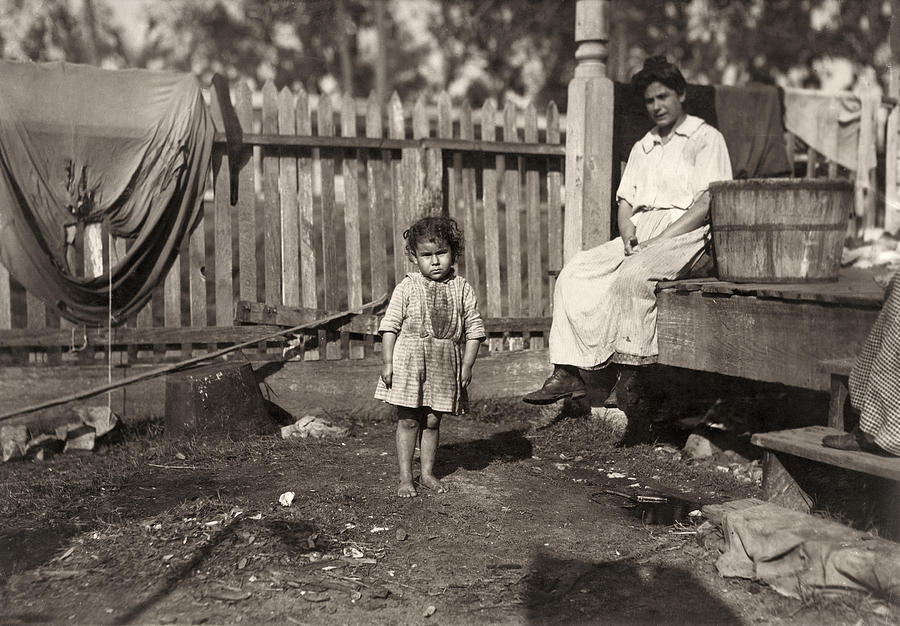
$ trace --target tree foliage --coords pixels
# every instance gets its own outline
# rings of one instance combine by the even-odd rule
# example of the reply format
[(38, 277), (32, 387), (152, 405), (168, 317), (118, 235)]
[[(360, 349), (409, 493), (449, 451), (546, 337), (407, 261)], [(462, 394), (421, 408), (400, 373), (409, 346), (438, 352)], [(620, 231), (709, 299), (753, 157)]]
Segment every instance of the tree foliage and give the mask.
[[(271, 78), (277, 87), (302, 85), (312, 91), (338, 90), (344, 71), (358, 96), (375, 88), (378, 34), (375, 18), (375, 3), (386, 5), (385, 59), (389, 90), (397, 90), (404, 99), (446, 89), (454, 98), (468, 97), (476, 106), (488, 97), (565, 103), (566, 86), (574, 70), (574, 0), (286, 0), (0, 0), (0, 40), (5, 58), (86, 62), (93, 53), (103, 66), (167, 68), (194, 72), (206, 81), (217, 71), (232, 79), (243, 76), (259, 84)], [(883, 81), (891, 58), (887, 42), (891, 19), (890, 0), (613, 0), (610, 4), (609, 70), (613, 78), (626, 81), (648, 54), (665, 54), (680, 65), (692, 82), (739, 84), (752, 81), (818, 86), (823, 62), (830, 58), (845, 58), (859, 73), (867, 71)], [(121, 6), (130, 6), (131, 30), (124, 27)], [(91, 10), (96, 29), (85, 28), (85, 5)], [(336, 9), (342, 1), (344, 20)]]

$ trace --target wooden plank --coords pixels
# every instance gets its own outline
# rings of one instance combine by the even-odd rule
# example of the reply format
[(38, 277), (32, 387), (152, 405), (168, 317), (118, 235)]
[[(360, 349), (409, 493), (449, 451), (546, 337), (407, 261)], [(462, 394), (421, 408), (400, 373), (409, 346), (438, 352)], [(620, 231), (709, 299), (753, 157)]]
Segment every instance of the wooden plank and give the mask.
[[(345, 243), (348, 310), (357, 311), (363, 302), (362, 285), (361, 250), (358, 177), (359, 167), (356, 151), (349, 151), (344, 154), (342, 162), (345, 201), (344, 210)], [(341, 132), (344, 137), (356, 137), (356, 114), (355, 99), (348, 94), (343, 100)]]
[[(429, 212), (444, 211), (443, 196), (443, 174), (442, 149), (424, 144), (422, 147), (407, 151), (411, 155), (415, 152), (415, 158), (410, 160), (408, 174), (412, 176), (411, 181), (412, 188), (416, 190), (415, 195), (411, 200), (411, 222), (420, 217), (426, 205), (431, 205)], [(425, 105), (424, 96), (420, 95), (415, 102), (413, 112), (413, 135), (414, 139), (424, 140), (430, 137), (430, 123)]]
[(0, 264), (0, 329), (7, 329), (12, 328), (12, 313), (10, 279), (9, 272), (1, 262)]
[[(146, 328), (116, 327), (112, 328), (112, 346), (133, 346), (232, 343), (261, 337), (274, 332), (275, 327), (288, 328), (336, 313), (302, 307), (269, 306), (263, 303), (240, 301), (236, 306), (236, 322), (249, 325), (222, 327), (150, 327)], [(0, 330), (0, 345), (7, 347), (45, 348), (50, 347), (70, 347), (72, 340), (72, 329), (46, 328), (35, 329), (24, 328)], [(527, 318), (484, 318), (485, 328), (488, 334), (542, 332), (549, 331), (552, 318)], [(355, 316), (347, 326), (349, 332), (363, 334), (376, 334), (381, 316), (363, 313)], [(80, 344), (84, 336), (88, 346), (106, 347), (108, 335), (106, 327), (76, 328), (76, 343)], [(266, 333), (248, 332), (252, 328), (266, 326)]]
[[(313, 161), (311, 152), (304, 151), (299, 154), (298, 159), (299, 244), (301, 280), (300, 301), (303, 306), (315, 308), (317, 304), (317, 264), (315, 252), (314, 236), (315, 220), (313, 186)], [(312, 133), (308, 94), (301, 87), (298, 91), (296, 103), (296, 133), (308, 135)]]
[[(558, 159), (548, 158), (547, 171), (548, 229), (548, 292), (552, 298), (554, 291), (556, 278), (563, 265), (563, 238), (562, 189), (562, 173), (563, 163)], [(546, 117), (547, 130), (546, 135), (548, 144), (560, 144), (560, 123), (558, 110), (556, 104), (551, 101), (548, 106)]]
[(206, 232), (205, 223), (206, 218), (202, 215), (190, 236), (189, 249), (189, 261), (188, 265), (190, 312), (190, 326), (195, 327), (202, 327), (207, 326), (207, 294), (206, 285), (207, 269), (205, 236)]
[[(452, 165), (446, 180), (447, 207), (449, 215), (458, 221), (463, 220), (458, 214), (461, 207), (460, 193), (462, 152), (452, 152)], [(437, 131), (438, 139), (453, 139), (453, 128), (452, 109), (450, 97), (446, 91), (442, 91), (438, 96), (437, 106), (438, 110)], [(438, 172), (442, 172), (441, 149), (431, 149), (436, 161), (433, 165), (438, 168)], [(467, 274), (468, 270), (464, 268), (463, 272)]]
[[(347, 310), (359, 311), (363, 301), (362, 286), (362, 262), (359, 201), (359, 166), (357, 150), (348, 150), (343, 153), (342, 169), (344, 188), (344, 222), (347, 295)], [(347, 137), (355, 137), (357, 133), (355, 100), (349, 93), (343, 97), (341, 116), (341, 135)], [(364, 357), (362, 345), (349, 337), (348, 331), (342, 329), (342, 353), (345, 358), (360, 358)]]
[[(242, 155), (242, 161), (239, 178), (239, 196), (237, 206), (238, 236), (239, 298), (243, 300), (257, 300), (257, 288), (256, 235), (255, 218), (256, 207), (255, 198), (255, 169), (253, 161), (253, 149), (247, 146)], [(253, 112), (249, 87), (246, 81), (239, 81), (235, 96), (235, 110), (242, 128), (249, 129), (253, 127)]]
[[(373, 300), (388, 292), (387, 271), (387, 258), (385, 228), (385, 199), (384, 187), (388, 181), (385, 180), (385, 169), (381, 154), (377, 152), (369, 153), (366, 163), (368, 198), (368, 210), (371, 294)], [(366, 114), (366, 136), (371, 137), (382, 137), (382, 111), (374, 91), (368, 98)]]
[[(889, 110), (886, 122), (885, 137), (885, 204), (884, 227), (887, 232), (894, 233), (900, 228), (900, 177), (898, 177), (898, 166), (900, 166), (900, 106), (894, 105)], [(892, 59), (888, 66), (888, 95), (896, 99), (900, 94), (900, 50), (893, 49), (893, 45), (900, 44), (900, 19), (891, 19), (891, 27)], [(900, 16), (897, 0), (892, 1), (892, 16)]]
[[(535, 317), (543, 315), (543, 281), (546, 273), (543, 268), (542, 257), (542, 229), (540, 207), (539, 173), (534, 162), (528, 163), (524, 158), (519, 161), (526, 167), (525, 180), (526, 226), (527, 248), (528, 314)], [(525, 133), (524, 138), (526, 142), (536, 142), (538, 137), (537, 128), (537, 112), (532, 102), (526, 109), (525, 116)], [(535, 338), (532, 343), (537, 347), (542, 347), (542, 338)]]
[(880, 307), (884, 297), (884, 289), (874, 281), (875, 274), (870, 270), (860, 269), (851, 267), (840, 270), (838, 281), (832, 282), (785, 284), (777, 283), (735, 283), (713, 279), (688, 279), (676, 281), (664, 281), (659, 283), (657, 290), (700, 291), (709, 295), (738, 295), (777, 299), (815, 302), (864, 307)]
[[(390, 164), (392, 216), (393, 230), (392, 239), (393, 243), (394, 271), (395, 285), (400, 283), (405, 276), (408, 268), (408, 262), (405, 252), (405, 241), (402, 235), (408, 225), (408, 215), (406, 209), (407, 204), (405, 199), (408, 194), (404, 178), (403, 160), (401, 156), (401, 160), (392, 160)], [(391, 97), (389, 105), (389, 122), (388, 131), (392, 139), (402, 139), (405, 135), (405, 128), (403, 108), (398, 94), (394, 92)]]
[[(299, 237), (301, 284), (301, 304), (306, 307), (317, 308), (318, 296), (318, 262), (316, 254), (316, 214), (314, 200), (314, 158), (319, 155), (311, 150), (301, 150), (298, 156), (298, 200), (300, 216), (299, 221), (300, 232)], [(312, 126), (310, 104), (310, 98), (301, 85), (298, 89), (296, 108), (296, 131), (299, 135), (312, 136)], [(319, 359), (319, 346), (309, 351), (305, 348), (314, 334), (299, 335), (299, 341), (302, 348), (300, 356), (305, 359)], [(322, 354), (324, 359), (324, 345)]]
[[(258, 324), (291, 327), (309, 323), (317, 319), (338, 314), (338, 311), (325, 311), (299, 307), (271, 306), (260, 303), (242, 301), (238, 303), (235, 321), (244, 324)], [(348, 320), (342, 327), (339, 320), (329, 326), (335, 329), (340, 328), (346, 332), (374, 335), (378, 333), (378, 327), (381, 317), (377, 315), (363, 313), (359, 313), (352, 316), (347, 315)]]
[(735, 296), (723, 298), (694, 293), (682, 293), (666, 290), (658, 293), (659, 362), (663, 364), (824, 391), (829, 390), (829, 379), (818, 366), (821, 360), (841, 358), (858, 353), (878, 314), (878, 309), (841, 306), (811, 302), (790, 302)]
[[(285, 147), (344, 149), (376, 149), (380, 150), (425, 149), (432, 149), (440, 151), (454, 151), (516, 156), (520, 155), (565, 157), (565, 147), (542, 144), (508, 143), (502, 142), (466, 141), (459, 139), (445, 139), (433, 137), (419, 139), (387, 138), (380, 139), (306, 136), (287, 136), (246, 133), (242, 137), (243, 143), (250, 146), (273, 147)], [(225, 142), (225, 134), (217, 134), (214, 143), (221, 144)]]
[[(263, 148), (261, 152), (264, 202), (261, 213), (264, 239), (263, 247), (264, 253), (264, 301), (271, 305), (282, 303), (281, 266), (281, 247), (282, 243), (281, 224), (281, 212), (279, 187), (280, 171), (280, 160), (278, 151), (270, 148)], [(278, 132), (278, 95), (273, 82), (269, 80), (263, 87), (262, 122), (263, 132), (275, 134)]]
[(181, 303), (181, 253), (175, 259), (164, 281), (164, 325), (167, 327), (178, 327), (182, 326)]
[[(386, 195), (384, 187), (388, 182), (385, 178), (385, 166), (382, 151), (370, 151), (365, 155), (369, 246), (370, 294), (372, 300), (388, 294), (388, 267), (385, 230), (385, 203)], [(383, 135), (382, 118), (382, 108), (376, 93), (372, 91), (367, 99), (365, 129), (366, 137), (379, 138)], [(364, 351), (366, 356), (374, 355), (374, 337), (366, 335)], [(391, 159), (389, 153), (385, 157)]]
[[(435, 158), (433, 149), (419, 148), (409, 148), (402, 151), (403, 164), (405, 173), (407, 192), (406, 199), (407, 227), (425, 214), (441, 210), (441, 190), (439, 181), (435, 190), (434, 183), (434, 164)], [(420, 95), (414, 104), (412, 115), (412, 132), (415, 139), (428, 138), (430, 125), (424, 103), (424, 98)], [(437, 207), (433, 206), (437, 200)]]
[[(296, 154), (286, 150), (281, 152), (279, 163), (279, 192), (281, 209), (282, 263), (282, 301), (289, 306), (298, 306), (300, 302), (300, 262), (299, 239), (300, 235), (298, 197), (298, 162)], [(285, 87), (278, 94), (278, 124), (279, 134), (292, 135), (296, 132), (296, 122), (295, 99), (293, 93)]]
[[(522, 301), (521, 228), (521, 180), (522, 158), (507, 158), (504, 180), (506, 239), (506, 281), (508, 306), (507, 314), (514, 317), (521, 316), (524, 312)], [(515, 106), (511, 101), (507, 101), (504, 108), (504, 141), (518, 141)]]
[[(321, 193), (322, 197), (321, 212), (322, 234), (322, 272), (324, 292), (324, 308), (329, 309), (338, 308), (339, 302), (337, 286), (339, 279), (336, 237), (337, 229), (337, 210), (335, 196), (335, 165), (333, 155), (315, 152), (319, 161), (321, 176)], [(317, 118), (318, 124), (318, 135), (330, 136), (334, 133), (333, 114), (330, 97), (321, 97), (318, 102)]]
[[(464, 252), (465, 276), (474, 289), (479, 303), (483, 305), (486, 291), (478, 263), (479, 252), (483, 250), (483, 240), (478, 238), (479, 233), (476, 208), (477, 201), (476, 170), (471, 162), (463, 163), (461, 153), (454, 153), (454, 173), (457, 168), (457, 156), (460, 163), (458, 202), (462, 203), (461, 216), (466, 247)], [(460, 107), (460, 136), (464, 139), (474, 139), (474, 128), (471, 105), (465, 100)]]
[(859, 472), (894, 480), (900, 480), (900, 457), (891, 457), (863, 451), (846, 451), (825, 447), (821, 442), (826, 435), (839, 435), (843, 432), (823, 426), (811, 426), (809, 427), (754, 434), (751, 438), (752, 443), (760, 447)]
[(807, 150), (807, 162), (806, 179), (812, 179), (816, 178), (817, 165), (818, 161), (818, 154), (813, 147), (809, 147)]
[[(500, 275), (499, 220), (498, 213), (498, 176), (503, 164), (503, 157), (496, 157), (492, 159), (485, 159), (482, 176), (483, 180), (484, 230), (486, 305), (486, 315), (497, 318), (502, 315), (501, 305), (502, 301), (502, 286)], [(488, 99), (483, 105), (481, 111), (481, 136), (483, 141), (493, 141), (496, 137), (496, 105), (492, 99)], [(502, 341), (490, 338), (488, 345), (491, 352), (496, 352), (502, 349)]]
[[(321, 176), (320, 184), (321, 192), (321, 204), (322, 266), (323, 305), (327, 309), (335, 309), (339, 307), (339, 276), (337, 242), (336, 238), (338, 220), (335, 193), (335, 164), (333, 154), (316, 151), (315, 155), (319, 161)], [(318, 136), (332, 136), (334, 132), (334, 120), (331, 100), (328, 96), (319, 98), (317, 114)], [(318, 331), (319, 353), (321, 359), (330, 358), (328, 347), (329, 342), (325, 331)]]
[[(229, 160), (224, 146), (218, 146), (213, 150), (212, 169), (214, 180), (213, 238), (213, 259), (215, 270), (215, 325), (220, 326), (230, 325), (233, 318), (233, 303), (236, 295), (233, 277), (232, 212), (230, 202)], [(211, 89), (211, 110), (214, 119), (220, 127), (224, 124), (221, 120), (221, 105), (218, 101), (218, 92)]]

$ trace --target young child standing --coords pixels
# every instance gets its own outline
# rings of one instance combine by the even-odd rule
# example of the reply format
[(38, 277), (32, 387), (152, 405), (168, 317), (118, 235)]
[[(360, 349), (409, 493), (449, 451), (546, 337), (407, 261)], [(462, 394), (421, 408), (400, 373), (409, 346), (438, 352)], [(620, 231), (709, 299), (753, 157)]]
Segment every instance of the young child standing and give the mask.
[(420, 455), (421, 471), (419, 484), (439, 492), (446, 491), (433, 472), (441, 420), (444, 414), (459, 414), (465, 410), (467, 402), (466, 392), (480, 343), (486, 336), (473, 288), (465, 279), (455, 274), (453, 266), (463, 248), (463, 238), (456, 222), (451, 217), (422, 217), (404, 233), (407, 257), (418, 266), (418, 272), (410, 272), (396, 287), (379, 328), (382, 338), (383, 369), (374, 397), (396, 406), (398, 419), (396, 437), (400, 479), (397, 493), (401, 498), (418, 496), (413, 480), (412, 465), (416, 442), (421, 431)]

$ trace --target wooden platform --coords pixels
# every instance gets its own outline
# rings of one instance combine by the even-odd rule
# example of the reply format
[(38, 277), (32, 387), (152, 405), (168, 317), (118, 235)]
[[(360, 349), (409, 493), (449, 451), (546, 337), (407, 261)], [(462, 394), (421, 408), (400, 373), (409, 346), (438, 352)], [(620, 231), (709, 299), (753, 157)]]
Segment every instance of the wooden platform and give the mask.
[(846, 469), (900, 481), (900, 457), (887, 456), (863, 451), (845, 451), (825, 447), (821, 442), (826, 435), (842, 434), (842, 431), (822, 426), (807, 427), (780, 431), (754, 434), (751, 439), (751, 443), (765, 449), (788, 454)]
[(884, 298), (883, 290), (875, 281), (872, 271), (850, 269), (841, 272), (839, 282), (798, 284), (733, 283), (714, 279), (690, 279), (660, 283), (657, 291), (659, 310), (659, 362), (663, 364), (824, 391), (830, 389), (830, 376), (821, 366), (822, 361), (853, 358), (857, 354), (877, 316)]

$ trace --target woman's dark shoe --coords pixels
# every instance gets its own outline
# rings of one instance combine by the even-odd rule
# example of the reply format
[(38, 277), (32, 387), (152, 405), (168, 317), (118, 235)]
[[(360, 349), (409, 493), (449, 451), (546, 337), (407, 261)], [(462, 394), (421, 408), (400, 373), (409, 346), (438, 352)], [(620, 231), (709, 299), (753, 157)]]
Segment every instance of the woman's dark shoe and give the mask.
[(584, 383), (581, 378), (560, 367), (555, 367), (554, 371), (546, 380), (539, 390), (527, 394), (522, 398), (525, 403), (541, 405), (553, 403), (566, 398), (577, 398), (585, 395)]
[(828, 435), (823, 438), (823, 446), (831, 448), (850, 451), (865, 451), (879, 453), (884, 453), (884, 450), (874, 442), (874, 438), (857, 428), (849, 432), (836, 435)]

